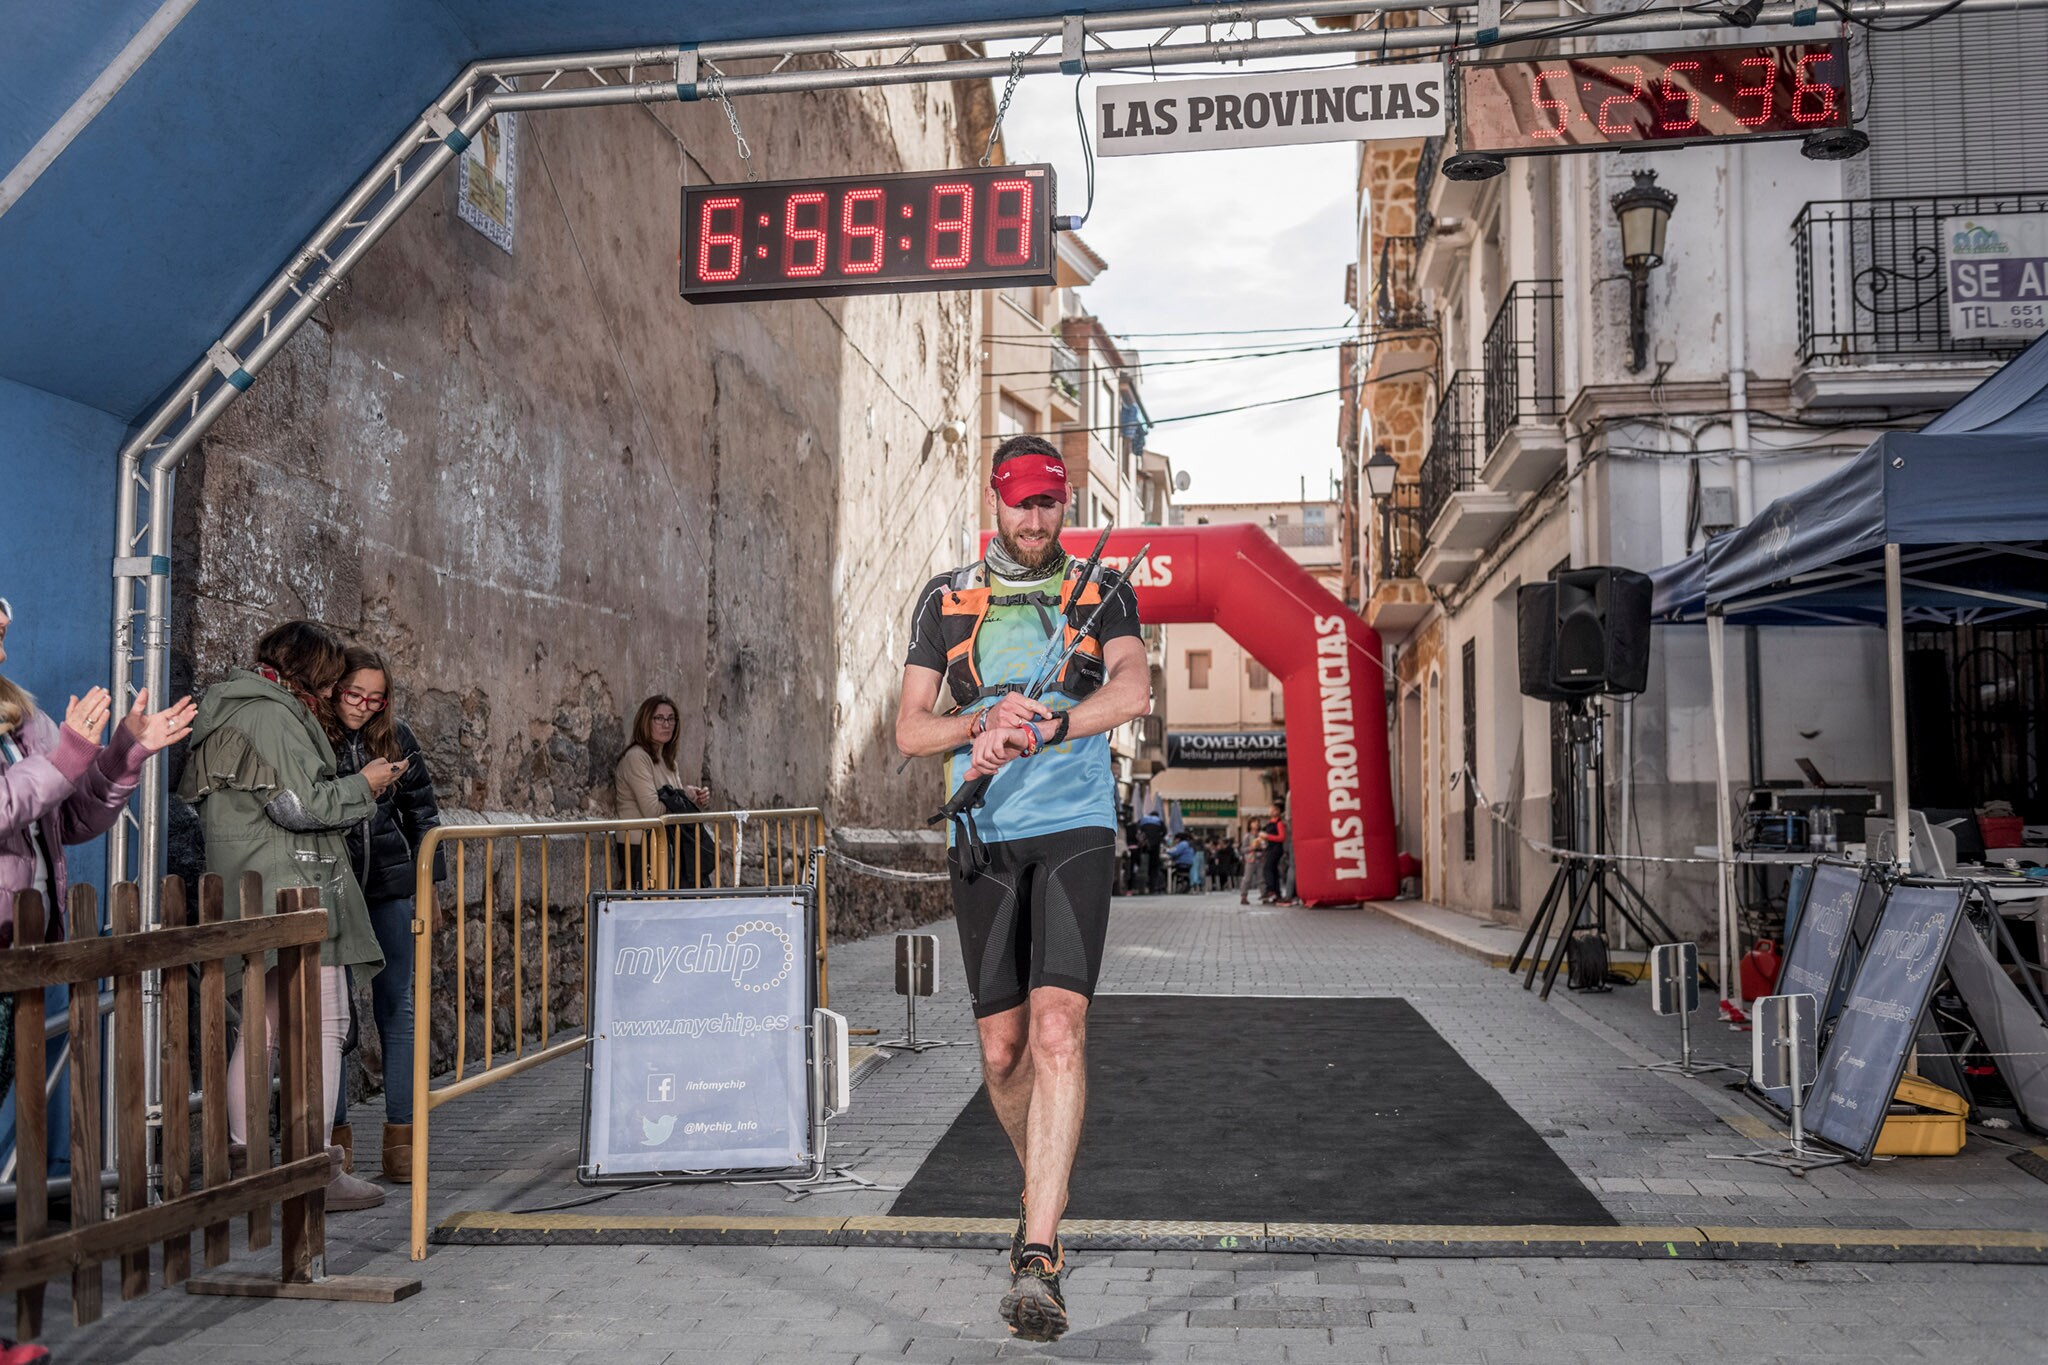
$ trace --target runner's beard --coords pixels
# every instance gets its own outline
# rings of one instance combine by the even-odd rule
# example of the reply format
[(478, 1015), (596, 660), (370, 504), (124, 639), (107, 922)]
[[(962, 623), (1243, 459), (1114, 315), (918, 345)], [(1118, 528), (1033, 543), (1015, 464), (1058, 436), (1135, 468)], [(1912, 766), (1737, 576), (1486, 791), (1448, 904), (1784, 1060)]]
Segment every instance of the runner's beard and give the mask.
[(996, 537), (1005, 553), (1018, 564), (1029, 569), (1048, 568), (1064, 552), (1057, 534), (1048, 536), (1043, 543), (1034, 549), (1021, 546), (999, 530)]

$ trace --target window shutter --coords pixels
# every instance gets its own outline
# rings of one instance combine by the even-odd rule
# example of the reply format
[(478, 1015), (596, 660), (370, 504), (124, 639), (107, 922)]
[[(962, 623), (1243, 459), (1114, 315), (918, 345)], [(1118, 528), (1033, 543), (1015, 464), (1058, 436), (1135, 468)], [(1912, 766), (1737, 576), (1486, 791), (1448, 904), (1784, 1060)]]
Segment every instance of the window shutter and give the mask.
[(2048, 64), (2048, 13), (1979, 13), (1948, 16), (1906, 34), (1858, 33), (1852, 57), (1868, 112), (1861, 125), (1870, 137), (1870, 194), (1872, 198), (2040, 189), (2048, 179), (2048, 98), (2041, 93), (2040, 73)]

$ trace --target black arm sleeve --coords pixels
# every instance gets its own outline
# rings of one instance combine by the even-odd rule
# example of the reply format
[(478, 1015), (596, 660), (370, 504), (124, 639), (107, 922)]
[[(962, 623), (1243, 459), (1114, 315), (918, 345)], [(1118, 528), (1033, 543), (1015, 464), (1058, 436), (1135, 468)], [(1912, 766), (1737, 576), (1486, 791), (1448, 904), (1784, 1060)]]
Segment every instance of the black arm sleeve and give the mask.
[(1103, 586), (1107, 591), (1107, 602), (1097, 623), (1096, 637), (1104, 643), (1117, 638), (1140, 637), (1142, 630), (1134, 591), (1122, 574), (1104, 574)]
[(909, 645), (906, 653), (905, 664), (927, 668), (943, 674), (947, 667), (946, 653), (941, 630), (941, 594), (948, 588), (948, 575), (940, 575), (928, 581), (919, 593), (913, 616)]
[[(416, 850), (428, 832), (441, 824), (437, 794), (426, 768), (419, 743), (409, 728), (401, 722), (396, 727), (402, 751), (410, 761), (398, 780), (396, 802), (400, 822), (407, 841)], [(436, 848), (433, 877), (436, 882), (447, 880), (445, 853)]]

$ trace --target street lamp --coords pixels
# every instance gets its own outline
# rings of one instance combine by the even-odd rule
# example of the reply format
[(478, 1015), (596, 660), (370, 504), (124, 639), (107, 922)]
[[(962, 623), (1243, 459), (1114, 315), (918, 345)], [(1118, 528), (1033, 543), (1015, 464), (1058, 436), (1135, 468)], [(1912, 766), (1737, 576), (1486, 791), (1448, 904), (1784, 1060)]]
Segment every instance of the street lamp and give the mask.
[(1667, 226), (1677, 196), (1656, 185), (1656, 171), (1637, 171), (1632, 187), (1613, 196), (1611, 202), (1621, 227), (1624, 262), (1630, 277), (1630, 338), (1632, 357), (1628, 368), (1631, 373), (1641, 372), (1646, 364), (1647, 336), (1646, 321), (1648, 272), (1663, 263)]
[(1379, 445), (1364, 466), (1363, 471), (1370, 496), (1376, 501), (1385, 499), (1392, 494), (1398, 470), (1397, 464), (1386, 445)]

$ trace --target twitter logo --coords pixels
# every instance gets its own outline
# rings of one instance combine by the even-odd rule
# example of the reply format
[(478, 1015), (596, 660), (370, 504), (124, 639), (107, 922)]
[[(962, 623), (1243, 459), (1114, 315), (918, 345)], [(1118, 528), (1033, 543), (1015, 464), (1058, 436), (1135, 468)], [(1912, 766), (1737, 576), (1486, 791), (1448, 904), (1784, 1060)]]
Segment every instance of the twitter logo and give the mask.
[(666, 1142), (674, 1130), (676, 1119), (675, 1114), (666, 1114), (658, 1120), (652, 1120), (642, 1116), (641, 1121), (643, 1132), (643, 1145), (650, 1147), (658, 1146)]

